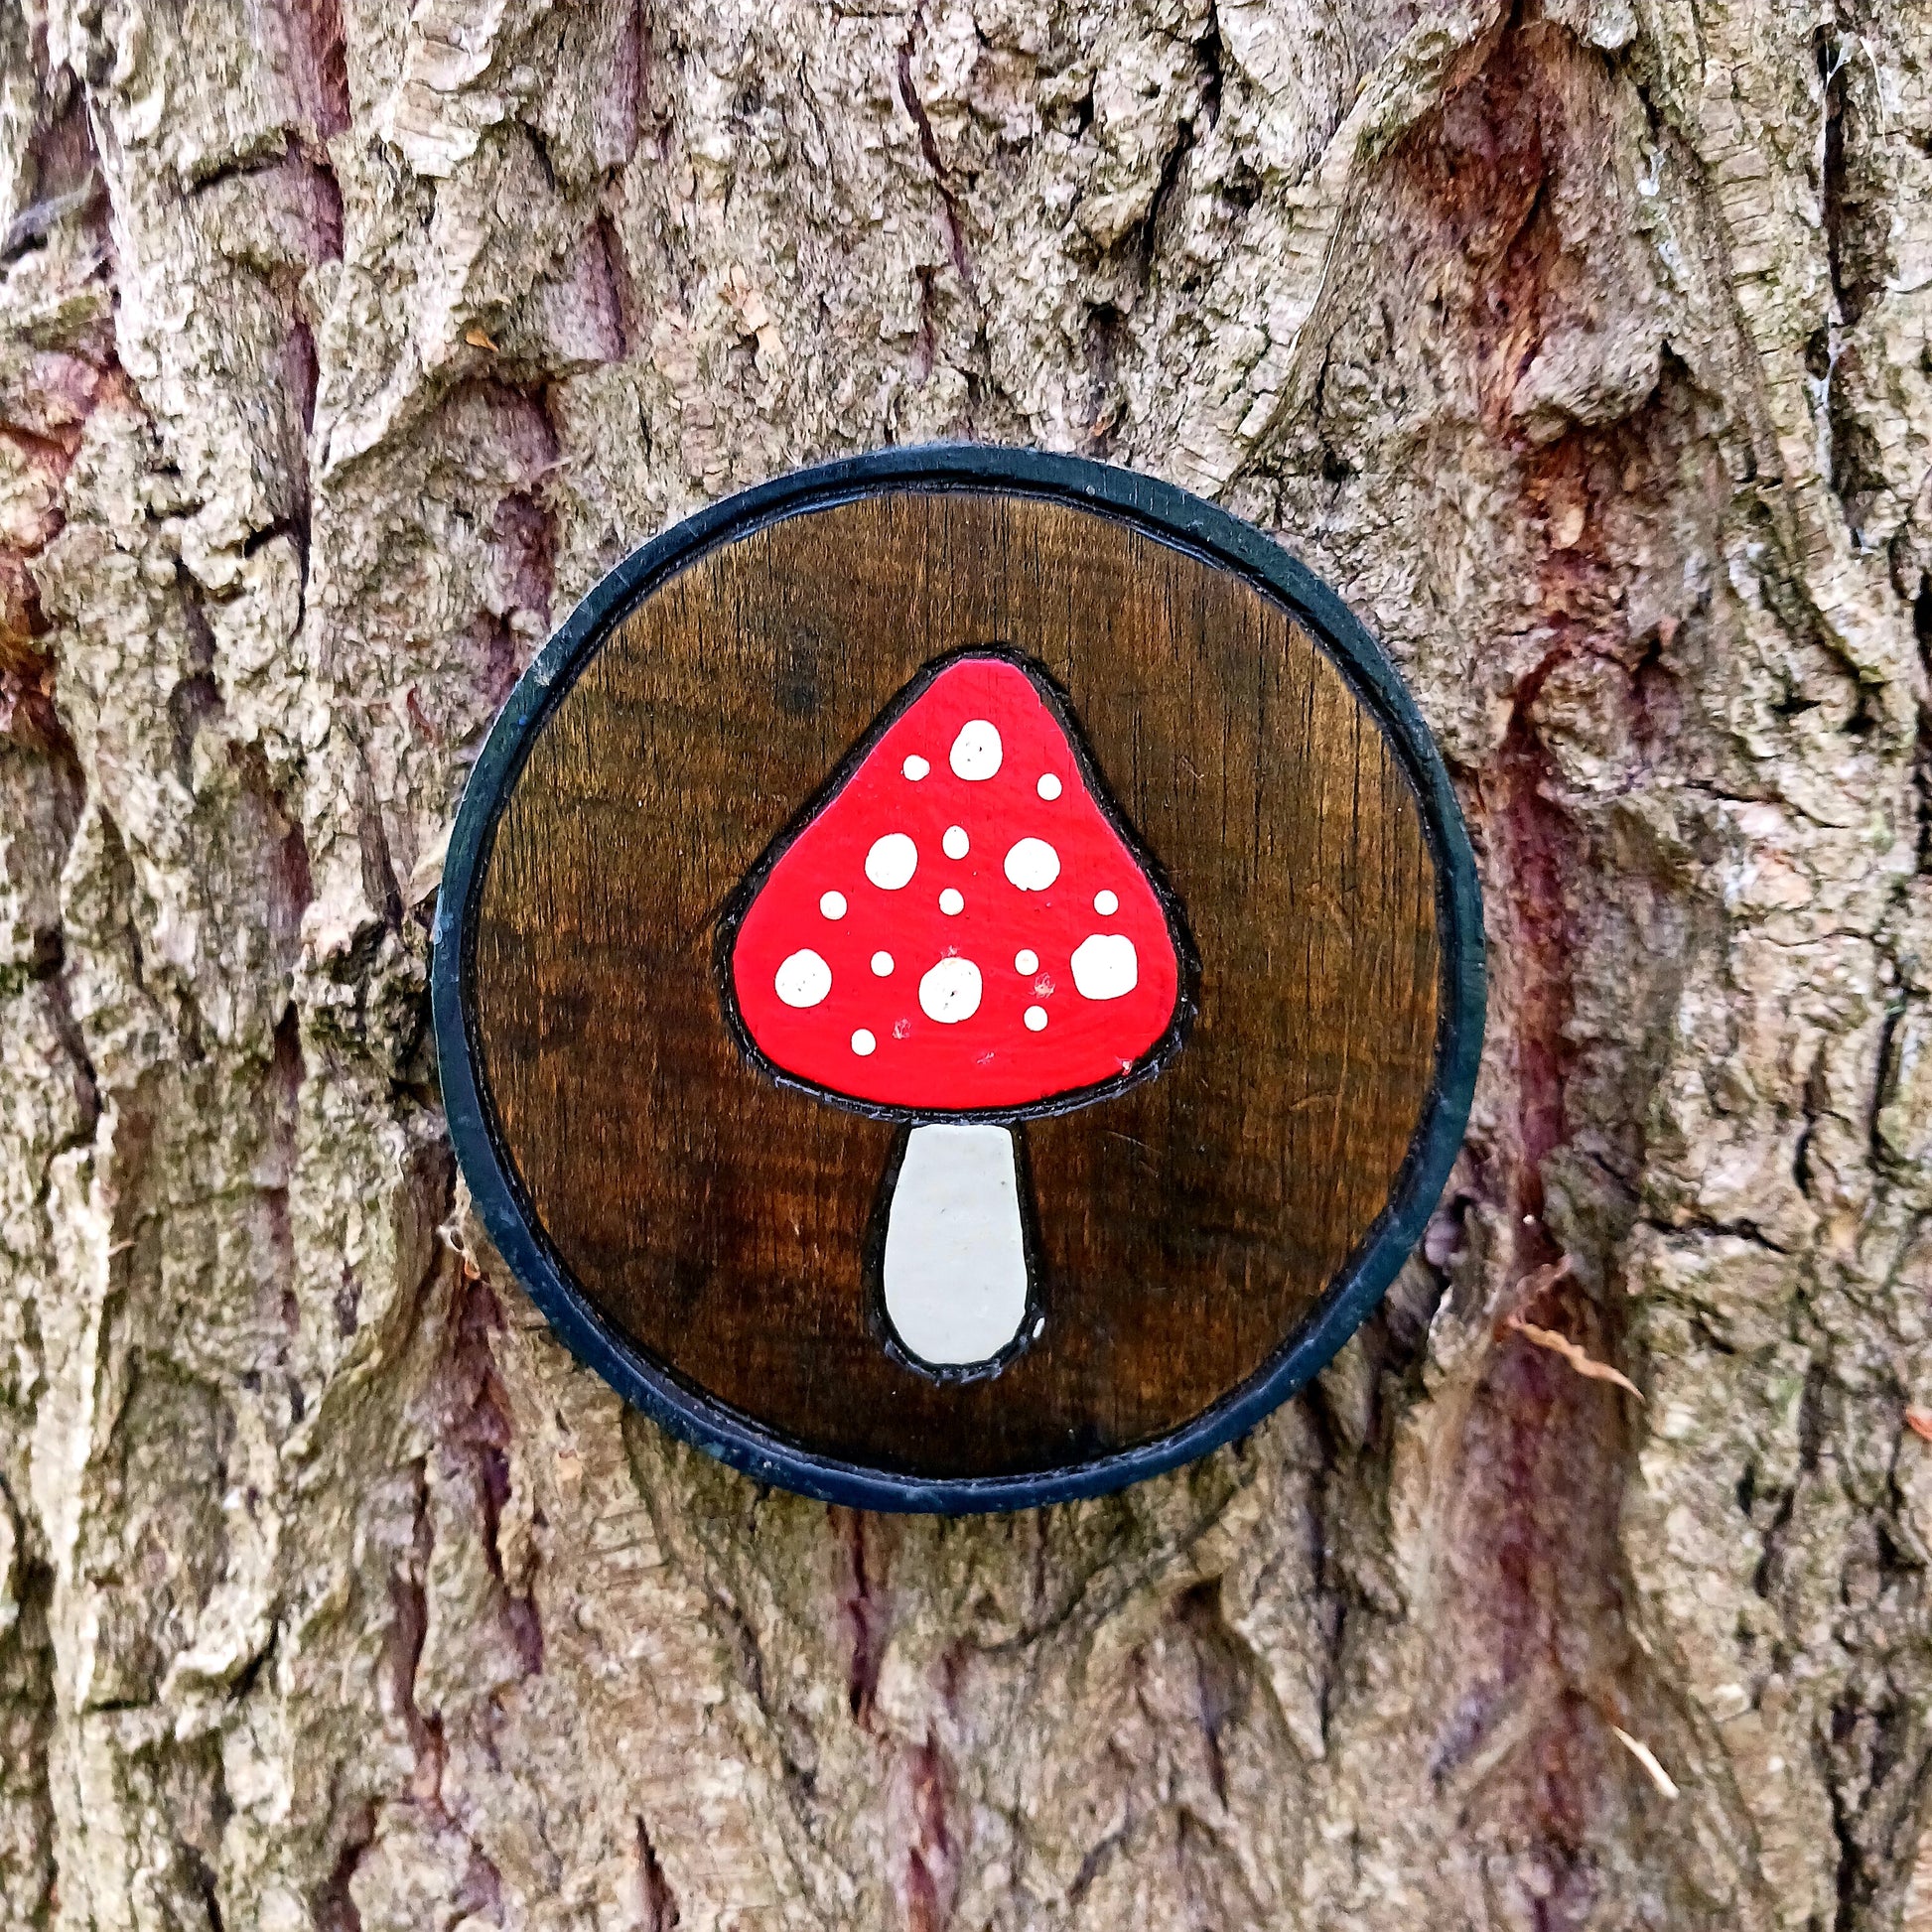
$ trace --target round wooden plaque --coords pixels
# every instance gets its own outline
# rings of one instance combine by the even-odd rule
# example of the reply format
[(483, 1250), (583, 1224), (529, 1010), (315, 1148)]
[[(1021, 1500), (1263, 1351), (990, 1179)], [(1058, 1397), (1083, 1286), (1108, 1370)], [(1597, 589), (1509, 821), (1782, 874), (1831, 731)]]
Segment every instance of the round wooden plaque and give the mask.
[(566, 1342), (628, 1399), (680, 1435), (759, 1478), (849, 1505), (955, 1512), (1029, 1505), (1115, 1488), (1226, 1443), (1304, 1385), (1366, 1315), (1419, 1236), (1461, 1141), (1484, 1013), (1479, 897), (1468, 842), (1442, 762), (1391, 666), (1335, 596), (1259, 532), (1179, 490), (1107, 466), (1032, 453), (947, 446), (879, 454), (790, 476), (706, 510), (640, 549), (595, 588), (521, 680), (492, 728), (461, 803), (438, 908), (433, 996), (446, 1107), (458, 1156), (490, 1236)]

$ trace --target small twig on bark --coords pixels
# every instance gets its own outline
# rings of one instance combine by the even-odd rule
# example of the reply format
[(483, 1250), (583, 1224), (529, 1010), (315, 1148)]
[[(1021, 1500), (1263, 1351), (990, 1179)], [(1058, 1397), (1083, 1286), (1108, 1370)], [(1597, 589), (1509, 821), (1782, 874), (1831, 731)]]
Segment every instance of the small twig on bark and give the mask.
[(1640, 1740), (1611, 1722), (1608, 1726), (1620, 1742), (1643, 1767), (1661, 1794), (1668, 1799), (1675, 1799), (1679, 1794), (1679, 1788), (1649, 1747)]
[(1528, 1322), (1519, 1316), (1511, 1315), (1502, 1324), (1535, 1345), (1561, 1355), (1582, 1377), (1612, 1383), (1644, 1401), (1642, 1391), (1619, 1370), (1592, 1357), (1578, 1343), (1557, 1331)]
[(1567, 1253), (1554, 1262), (1531, 1272), (1517, 1284), (1519, 1306), (1532, 1306), (1546, 1292), (1560, 1282), (1570, 1277), (1573, 1271), (1572, 1259)]
[[(1530, 1322), (1517, 1313), (1505, 1317), (1502, 1325), (1539, 1347), (1561, 1355), (1582, 1377), (1613, 1383), (1644, 1401), (1643, 1393), (1620, 1371), (1591, 1357), (1581, 1345), (1559, 1331)], [(1533, 1306), (1544, 1293), (1572, 1274), (1572, 1260), (1566, 1255), (1530, 1274), (1519, 1283), (1520, 1306)]]

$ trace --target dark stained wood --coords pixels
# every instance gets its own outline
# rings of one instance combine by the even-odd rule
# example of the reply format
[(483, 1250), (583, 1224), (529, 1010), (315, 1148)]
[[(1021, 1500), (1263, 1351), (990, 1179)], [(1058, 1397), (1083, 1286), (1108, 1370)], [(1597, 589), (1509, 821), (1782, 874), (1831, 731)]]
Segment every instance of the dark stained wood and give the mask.
[[(1326, 655), (1256, 588), (1112, 517), (1014, 494), (897, 488), (778, 522), (704, 555), (634, 611), (584, 670), (536, 742), (499, 821), (474, 928), (476, 1035), (502, 1142), (550, 1242), (605, 1319), (686, 1382), (805, 1449), (915, 1476), (1012, 1475), (1078, 1461), (1163, 1437), (1244, 1382), (1272, 1358), (1387, 1201), (1431, 1087), (1441, 979), (1435, 874), (1415, 794), (1383, 734)], [(722, 1024), (712, 962), (713, 922), (738, 880), (910, 675), (943, 650), (996, 640), (1036, 656), (1066, 688), (1114, 794), (1179, 893), (1201, 959), (1200, 1017), (1185, 1051), (1162, 1076), (1114, 1100), (1025, 1127), (1037, 1208), (1048, 1323), (1041, 1340), (990, 1381), (942, 1385), (893, 1361), (869, 1327), (861, 1252), (894, 1129), (771, 1085), (743, 1060)]]

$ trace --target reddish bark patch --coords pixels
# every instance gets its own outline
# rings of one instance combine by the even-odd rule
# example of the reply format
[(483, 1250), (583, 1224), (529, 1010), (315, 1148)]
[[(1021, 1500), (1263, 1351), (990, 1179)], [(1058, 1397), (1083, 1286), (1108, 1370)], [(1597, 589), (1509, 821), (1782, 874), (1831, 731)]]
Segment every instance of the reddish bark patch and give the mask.
[(293, 77), (303, 113), (315, 135), (325, 140), (345, 131), (351, 123), (345, 38), (340, 0), (290, 0), (288, 16), (293, 44)]
[(644, 73), (649, 51), (649, 23), (641, 3), (625, 8), (609, 62), (604, 66), (592, 119), (596, 159), (600, 168), (615, 171), (625, 166), (637, 148), (644, 95)]
[(440, 1717), (419, 1710), (414, 1688), (427, 1636), (428, 1607), (425, 1584), (432, 1538), (425, 1493), (419, 1488), (414, 1545), (406, 1562), (390, 1580), (391, 1620), (384, 1644), (382, 1666), (392, 1708), (402, 1723), (416, 1760), (408, 1795), (438, 1818), (442, 1818), (441, 1787), (447, 1752)]
[[(38, 643), (47, 626), (31, 565), (66, 524), (63, 491), (88, 419), (101, 405), (125, 400), (130, 393), (115, 356), (110, 309), (75, 303), (75, 318), (61, 339), (38, 349), (0, 388), (0, 432), (21, 458), (14, 540), (0, 544), (0, 733), (56, 759), (78, 781), (77, 759), (56, 707), (53, 665)], [(103, 195), (87, 117), (77, 89), (70, 106), (37, 131), (30, 151), (36, 206), (49, 222), (82, 219), (100, 232), (102, 253), (93, 278), (103, 284), (108, 267)], [(22, 233), (19, 223), (8, 244), (17, 249), (40, 245), (44, 228)], [(21, 515), (38, 497), (39, 507), (29, 523)]]
[(901, 1899), (906, 1932), (940, 1932), (951, 1920), (958, 1884), (958, 1851), (953, 1838), (950, 1815), (954, 1795), (951, 1768), (943, 1753), (929, 1736), (922, 1745), (905, 1753), (900, 1765), (909, 1830), (901, 1875)]
[(1541, 674), (1524, 686), (1495, 769), (1496, 784), (1484, 786), (1493, 870), (1503, 891), (1510, 930), (1509, 983), (1517, 1100), (1511, 1207), (1518, 1226), (1535, 1223), (1517, 1243), (1521, 1266), (1539, 1266), (1556, 1259), (1556, 1251), (1540, 1231), (1544, 1200), (1542, 1163), (1565, 1139), (1566, 1027), (1574, 999), (1570, 978), (1573, 944), (1567, 900), (1568, 875), (1577, 863), (1575, 827), (1551, 796), (1551, 760), (1526, 720)]
[(330, 1875), (315, 1896), (315, 1913), (318, 1932), (361, 1932), (362, 1921), (352, 1899), (351, 1883), (374, 1839), (374, 1816), (371, 1806), (358, 1805), (347, 1821), (340, 1851)]
[(538, 1675), (543, 1668), (543, 1636), (533, 1600), (509, 1589), (503, 1566), (499, 1535), (502, 1511), (510, 1496), (508, 1447), (512, 1439), (508, 1396), (494, 1361), (493, 1338), (503, 1327), (502, 1311), (487, 1282), (466, 1278), (459, 1290), (448, 1420), (441, 1438), (439, 1453), (473, 1459), (480, 1478), (484, 1553), (491, 1575), (502, 1587), (501, 1611), (526, 1675)]
[(1461, 258), (1473, 296), (1467, 309), (1453, 318), (1475, 369), (1487, 416), (1500, 432), (1517, 382), (1534, 358), (1542, 340), (1541, 308), (1547, 277), (1562, 243), (1543, 204), (1549, 177), (1564, 139), (1564, 114), (1556, 76), (1531, 36), (1518, 30), (1506, 35), (1487, 64), (1446, 100), (1438, 115), (1411, 134), (1402, 154), (1404, 184), (1440, 248)]
[(590, 232), (589, 243), (595, 250), (613, 336), (611, 360), (623, 360), (629, 356), (631, 345), (641, 339), (634, 287), (627, 268), (621, 237), (615, 221), (607, 214), (600, 216)]
[(838, 1613), (849, 1638), (848, 1705), (852, 1718), (862, 1727), (870, 1727), (879, 1675), (891, 1624), (891, 1604), (886, 1589), (886, 1552), (874, 1550), (868, 1533), (869, 1517), (862, 1511), (834, 1508), (828, 1512), (834, 1525), (842, 1531), (845, 1572), (838, 1592)]
[(638, 1860), (638, 1883), (642, 1920), (640, 1932), (671, 1932), (680, 1923), (680, 1913), (676, 1898), (668, 1882), (643, 1820), (637, 1820)]
[[(1518, 383), (1536, 357), (1576, 264), (1565, 262), (1553, 192), (1567, 167), (1589, 165), (1602, 129), (1582, 119), (1599, 83), (1588, 57), (1567, 36), (1537, 25), (1508, 30), (1487, 62), (1403, 148), (1401, 190), (1418, 239), (1413, 281), (1437, 307), (1446, 363), (1473, 368), (1479, 418), (1520, 481), (1523, 523), (1544, 537), (1525, 622), (1538, 660), (1516, 688), (1502, 744), (1475, 783), (1472, 814), (1485, 860), (1493, 981), (1491, 1056), (1511, 1090), (1481, 1182), (1509, 1230), (1491, 1264), (1536, 1281), (1530, 1298), (1508, 1311), (1573, 1337), (1599, 1360), (1615, 1360), (1614, 1323), (1577, 1277), (1549, 1268), (1562, 1254), (1544, 1219), (1551, 1161), (1575, 1141), (1578, 986), (1604, 869), (1591, 844), (1590, 820), (1539, 729), (1539, 701), (1553, 676), (1587, 656), (1621, 665), (1635, 718), (1641, 641), (1631, 639), (1622, 600), (1631, 575), (1627, 503), (1648, 482), (1656, 413), (1533, 445), (1510, 411)], [(1457, 1443), (1457, 1489), (1442, 1544), (1454, 1576), (1455, 1660), (1441, 1687), (1442, 1725), (1430, 1768), (1446, 1788), (1505, 1724), (1520, 1739), (1470, 1793), (1470, 1827), (1507, 1844), (1541, 1874), (1520, 1901), (1528, 1922), (1553, 1927), (1583, 1924), (1599, 1902), (1594, 1841), (1621, 1816), (1623, 1767), (1596, 1710), (1615, 1703), (1631, 1662), (1619, 1593), (1618, 1518), (1626, 1452), (1626, 1394), (1579, 1375), (1559, 1356), (1508, 1337), (1492, 1353)]]
[(520, 489), (507, 493), (498, 501), (491, 525), (491, 574), (494, 614), (507, 618), (519, 612), (528, 614), (538, 634), (547, 629), (554, 591), (555, 526), (552, 516), (532, 494)]
[(345, 211), (339, 180), (327, 156), (317, 151), (289, 155), (281, 165), (293, 179), (293, 195), (303, 212), (311, 261), (318, 262), (342, 259), (345, 239)]

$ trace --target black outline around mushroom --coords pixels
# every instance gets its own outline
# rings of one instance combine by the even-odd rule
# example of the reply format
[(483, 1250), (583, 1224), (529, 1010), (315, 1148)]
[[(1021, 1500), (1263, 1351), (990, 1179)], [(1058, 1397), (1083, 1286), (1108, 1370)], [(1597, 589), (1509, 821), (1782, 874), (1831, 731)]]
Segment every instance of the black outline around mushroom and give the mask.
[[(929, 662), (893, 697), (820, 787), (762, 852), (729, 898), (720, 916), (714, 950), (714, 973), (728, 1029), (746, 1057), (776, 1083), (861, 1115), (902, 1123), (888, 1159), (862, 1247), (868, 1298), (883, 1338), (891, 1353), (927, 1376), (954, 1382), (995, 1374), (1041, 1332), (1040, 1247), (1024, 1125), (1030, 1119), (1069, 1113), (1113, 1097), (1160, 1074), (1182, 1050), (1196, 1014), (1200, 967), (1182, 907), (1160, 865), (1112, 795), (1066, 696), (1038, 664), (1002, 645), (977, 645), (951, 651)], [(969, 659), (997, 660), (1024, 674), (1063, 737), (1088, 796), (1141, 872), (1161, 911), (1176, 968), (1175, 998), (1167, 1026), (1157, 1039), (1117, 1076), (1011, 1106), (946, 1109), (886, 1104), (861, 1098), (790, 1071), (761, 1048), (741, 1011), (731, 968), (742, 921), (798, 837), (826, 811), (890, 730), (949, 668)], [(973, 1360), (941, 1363), (924, 1359), (900, 1337), (886, 1305), (886, 1263), (898, 1187), (915, 1133), (931, 1126), (996, 1127), (1004, 1131), (1011, 1152), (1018, 1243), (1025, 1275), (1024, 1309), (1005, 1345)]]

